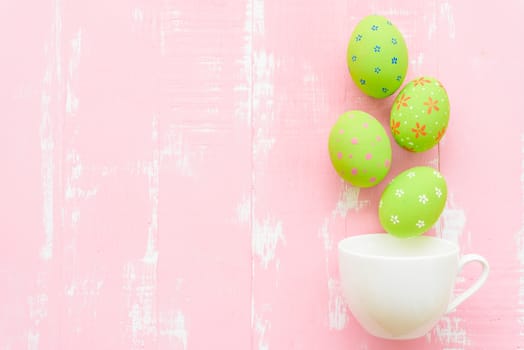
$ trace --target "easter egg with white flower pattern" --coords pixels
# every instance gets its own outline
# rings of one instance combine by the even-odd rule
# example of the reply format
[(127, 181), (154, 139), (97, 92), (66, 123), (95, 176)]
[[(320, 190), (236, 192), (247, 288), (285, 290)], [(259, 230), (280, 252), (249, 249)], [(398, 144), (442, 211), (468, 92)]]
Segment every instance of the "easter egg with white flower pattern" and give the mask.
[(444, 178), (438, 171), (430, 167), (422, 166), (409, 169), (396, 176), (386, 187), (382, 194), (379, 204), (379, 220), (384, 229), (389, 233), (400, 238), (405, 238), (420, 235), (427, 231), (436, 223), (442, 212), (445, 206), (447, 195), (447, 186)]
[(390, 124), (392, 134), (397, 144), (406, 149), (413, 152), (422, 152), (430, 149), (439, 143), (445, 132), (448, 125), (450, 110), (450, 106), (448, 96), (446, 90), (438, 80), (434, 78), (425, 76), (414, 79), (405, 86), (397, 96), (391, 109)]
[(334, 168), (339, 175), (345, 180), (355, 186), (362, 187), (371, 187), (377, 185), (386, 176), (390, 169), (392, 153), (390, 140), (384, 128), (380, 122), (372, 116), (362, 111), (348, 111), (340, 116), (332, 128), (329, 136), (328, 147), (331, 161)]
[(406, 75), (408, 64), (408, 53), (406, 44), (402, 35), (395, 25), (385, 17), (372, 15), (364, 18), (357, 24), (351, 36), (347, 50), (347, 63), (352, 79), (359, 89), (368, 95), (377, 98), (383, 98), (392, 95), (401, 85)]

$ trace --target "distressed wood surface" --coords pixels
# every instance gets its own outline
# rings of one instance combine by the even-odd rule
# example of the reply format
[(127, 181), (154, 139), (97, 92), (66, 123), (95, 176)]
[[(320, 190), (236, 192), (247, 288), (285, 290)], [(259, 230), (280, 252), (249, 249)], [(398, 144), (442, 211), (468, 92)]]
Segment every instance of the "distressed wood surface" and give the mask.
[[(524, 258), (524, 124), (518, 100), (524, 73), (520, 43), (524, 30), (519, 24), (524, 11), (523, 1), (508, 1), (502, 4), (462, 1), (342, 1), (206, 0), (22, 1), (0, 3), (2, 134), (0, 141), (1, 177), (0, 332), (0, 349), (387, 349), (498, 350), (523, 348)], [(439, 147), (422, 154), (407, 153), (393, 143), (394, 159), (388, 180), (411, 165), (438, 166), (448, 181), (449, 195), (444, 215), (431, 233), (460, 243), (462, 253), (477, 252), (487, 257), (493, 269), (487, 284), (476, 295), (446, 317), (423, 339), (400, 342), (383, 341), (367, 335), (348, 311), (340, 293), (335, 243), (348, 235), (381, 231), (377, 216), (378, 199), (387, 181), (372, 189), (358, 189), (343, 183), (332, 169), (327, 152), (327, 135), (338, 115), (349, 109), (362, 109), (374, 115), (387, 127), (392, 97), (378, 101), (364, 96), (352, 83), (345, 64), (346, 42), (359, 19), (374, 12), (389, 17), (405, 35), (410, 57), (408, 80), (423, 74), (438, 77), (447, 89), (451, 100), (451, 124)], [(479, 272), (472, 267), (458, 281), (457, 292), (467, 287)]]

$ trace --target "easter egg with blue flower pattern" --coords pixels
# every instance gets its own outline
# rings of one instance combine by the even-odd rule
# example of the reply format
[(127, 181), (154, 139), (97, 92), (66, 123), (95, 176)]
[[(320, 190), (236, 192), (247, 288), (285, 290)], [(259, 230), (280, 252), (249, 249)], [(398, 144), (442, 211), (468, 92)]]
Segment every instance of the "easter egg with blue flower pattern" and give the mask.
[(371, 187), (377, 185), (386, 176), (390, 169), (392, 153), (391, 144), (388, 136), (384, 128), (380, 122), (372, 116), (362, 111), (348, 111), (340, 116), (332, 128), (329, 137), (328, 147), (331, 161), (333, 166), (338, 174), (345, 180), (355, 186), (362, 187)]
[(447, 195), (447, 186), (444, 178), (438, 171), (430, 167), (424, 166), (420, 166), (406, 170), (395, 177), (386, 187), (382, 194), (379, 204), (379, 215), (380, 223), (387, 232), (399, 238), (406, 238), (420, 235), (429, 230), (436, 222), (440, 216), (445, 206)]
[(408, 64), (408, 53), (405, 41), (399, 30), (386, 17), (372, 15), (364, 18), (357, 24), (351, 36), (347, 50), (347, 62), (350, 74), (354, 82), (365, 94), (377, 98), (383, 98), (392, 95), (401, 85), (406, 75)]
[(440, 82), (436, 79), (431, 77), (424, 76), (415, 79), (408, 83), (397, 96), (391, 109), (390, 124), (392, 134), (397, 144), (406, 149), (413, 152), (422, 152), (430, 149), (439, 143), (445, 132), (448, 125), (450, 110), (449, 100), (446, 91)]

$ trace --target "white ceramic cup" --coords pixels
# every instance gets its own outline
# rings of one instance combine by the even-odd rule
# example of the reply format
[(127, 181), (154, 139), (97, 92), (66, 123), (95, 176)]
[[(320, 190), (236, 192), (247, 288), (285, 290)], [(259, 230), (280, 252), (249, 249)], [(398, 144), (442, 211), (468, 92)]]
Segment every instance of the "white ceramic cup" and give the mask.
[[(353, 315), (369, 333), (380, 338), (393, 339), (410, 339), (420, 337), (430, 331), (444, 314), (452, 310), (477, 291), (485, 282), (489, 273), (489, 266), (487, 261), (479, 255), (469, 254), (459, 259), (459, 249), (457, 245), (445, 240), (427, 236), (400, 239), (387, 234), (367, 234), (350, 237), (342, 240), (338, 243), (339, 261), (339, 269), (344, 297)], [(482, 266), (482, 272), (479, 278), (464, 292), (451, 301), (456, 277), (463, 267), (470, 262), (479, 262)]]

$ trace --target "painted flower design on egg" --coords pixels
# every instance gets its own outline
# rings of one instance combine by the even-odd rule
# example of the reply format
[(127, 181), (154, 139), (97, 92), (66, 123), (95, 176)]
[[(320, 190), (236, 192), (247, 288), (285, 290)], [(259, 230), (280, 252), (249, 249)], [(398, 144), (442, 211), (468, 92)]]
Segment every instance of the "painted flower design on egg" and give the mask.
[[(329, 138), (328, 146), (331, 162), (337, 173), (345, 180), (355, 186), (362, 187), (371, 187), (376, 185), (386, 176), (389, 171), (390, 167), (388, 166), (391, 159), (391, 145), (386, 132), (379, 121), (367, 113), (360, 111), (349, 111), (340, 116), (335, 124), (332, 128)], [(343, 133), (339, 132), (343, 129)]]
[(405, 191), (401, 189), (397, 189), (395, 192), (395, 196), (399, 198), (403, 196), (405, 192), (403, 192)]
[[(440, 83), (435, 78), (424, 76), (415, 79), (408, 83), (397, 96), (393, 104), (390, 117), (392, 129), (392, 134), (396, 142), (402, 147), (407, 150), (415, 152), (422, 152), (430, 149), (440, 142), (446, 131), (449, 119), (450, 108), (447, 93)], [(397, 122), (401, 122), (398, 129), (393, 127)]]
[(405, 94), (401, 94), (403, 95), (396, 101), (397, 109), (398, 110), (402, 107), (408, 107), (408, 103), (407, 102), (412, 98), (409, 96), (405, 96)]
[(424, 233), (432, 227), (438, 219), (444, 208), (446, 201), (447, 190), (445, 181), (442, 177), (438, 178), (433, 173), (438, 171), (430, 167), (415, 167), (405, 171), (398, 175), (387, 185), (380, 198), (381, 204), (378, 210), (380, 222), (386, 232), (401, 238), (416, 236)]
[(397, 129), (400, 128), (400, 122), (395, 121), (395, 119), (391, 119), (391, 133), (392, 131), (393, 135), (397, 135), (400, 134), (400, 131)]
[(417, 127), (412, 128), (412, 132), (415, 133), (415, 137), (417, 138), (420, 136), (425, 136), (427, 135), (426, 131), (425, 133), (426, 125), (420, 125), (417, 121), (416, 126)]
[(436, 137), (435, 138), (436, 142), (440, 142), (440, 141), (444, 135), (445, 131), (446, 131), (446, 127), (443, 127), (443, 128), (439, 130)]
[(427, 84), (431, 83), (431, 81), (424, 77), (421, 77), (413, 81), (414, 86), (424, 86), (424, 84), (429, 83)]
[[(406, 74), (409, 60), (406, 43), (400, 31), (387, 19), (382, 16), (372, 15), (364, 18), (357, 24), (348, 43), (346, 60), (351, 77), (361, 91), (370, 96), (377, 98), (384, 98), (394, 93), (401, 85)], [(365, 84), (361, 83), (361, 79), (366, 80)], [(357, 57), (356, 61), (353, 57)]]
[(390, 221), (394, 224), (399, 224), (400, 222), (399, 217), (398, 219), (398, 215), (393, 215), (390, 217)]
[(425, 102), (424, 103), (425, 106), (428, 106), (427, 114), (431, 114), (432, 110), (439, 111), (438, 102), (438, 100), (434, 100), (430, 97), (427, 98), (429, 99)]

